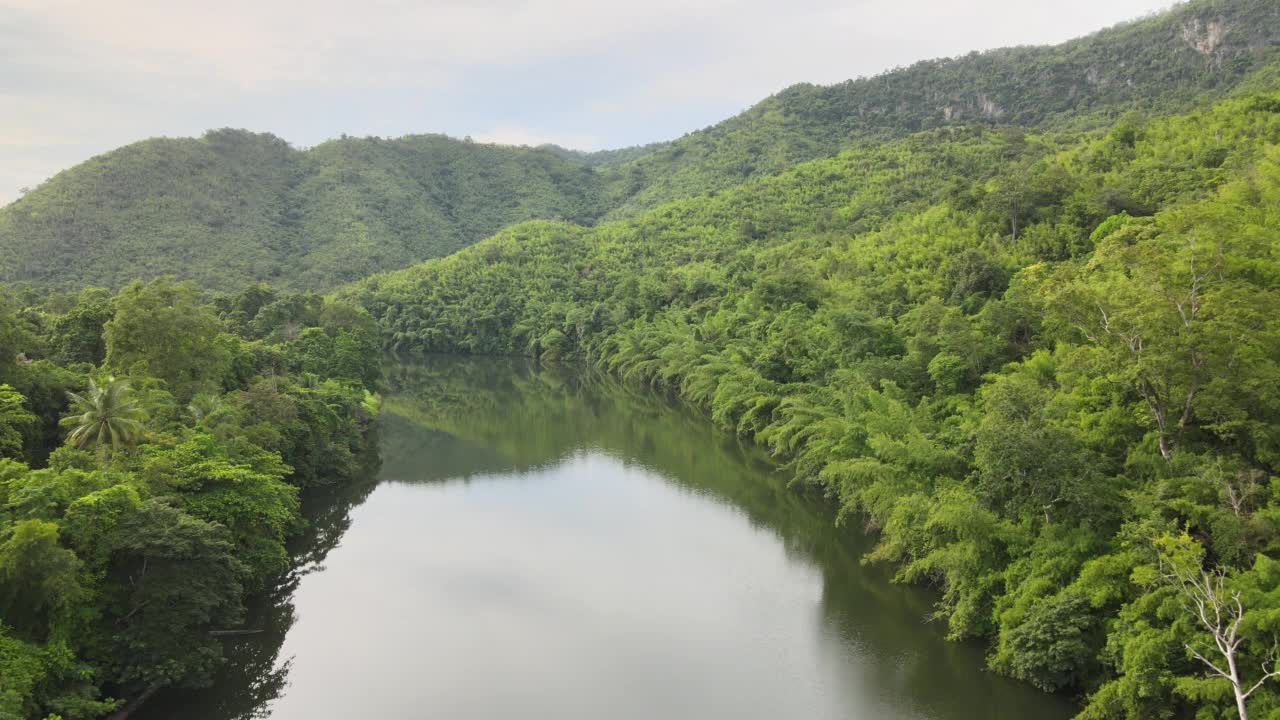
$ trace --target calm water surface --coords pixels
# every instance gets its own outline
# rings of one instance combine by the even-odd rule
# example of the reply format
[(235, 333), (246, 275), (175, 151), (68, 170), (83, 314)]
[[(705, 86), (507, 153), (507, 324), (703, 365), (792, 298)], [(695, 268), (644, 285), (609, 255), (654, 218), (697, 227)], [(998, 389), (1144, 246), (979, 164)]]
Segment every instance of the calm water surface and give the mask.
[(985, 720), (1068, 717), (1068, 703), (983, 671), (983, 649), (943, 641), (944, 627), (927, 621), (932, 596), (888, 583), (884, 571), (858, 563), (870, 545), (852, 529), (835, 529), (830, 509), (785, 487), (786, 477), (749, 449), (707, 428), (707, 422), (659, 400), (564, 370), (547, 370), (507, 361), (432, 359), (395, 366), (382, 425), (382, 463), (374, 481), (310, 496), (306, 509), (313, 528), (295, 546), (297, 569), (269, 596), (252, 607), (248, 625), (260, 633), (228, 641), (231, 663), (212, 689), (159, 696), (135, 718), (323, 720), (329, 718), (793, 718)]

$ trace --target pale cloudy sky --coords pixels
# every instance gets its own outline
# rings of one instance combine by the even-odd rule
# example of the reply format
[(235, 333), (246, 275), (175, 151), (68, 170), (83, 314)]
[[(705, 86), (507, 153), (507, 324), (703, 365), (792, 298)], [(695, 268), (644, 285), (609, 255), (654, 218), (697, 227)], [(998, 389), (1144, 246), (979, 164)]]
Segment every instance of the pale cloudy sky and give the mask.
[(582, 149), (602, 149), (669, 139), (724, 118), (795, 82), (832, 83), (920, 60), (1006, 45), (1056, 42), (1169, 6), (1169, 0), (638, 0), (360, 0), (0, 0), (0, 205), (72, 164), (120, 145), (150, 136), (192, 136), (220, 126), (272, 132), (303, 147), (341, 134), (390, 136), (431, 131), (513, 144), (555, 143)]

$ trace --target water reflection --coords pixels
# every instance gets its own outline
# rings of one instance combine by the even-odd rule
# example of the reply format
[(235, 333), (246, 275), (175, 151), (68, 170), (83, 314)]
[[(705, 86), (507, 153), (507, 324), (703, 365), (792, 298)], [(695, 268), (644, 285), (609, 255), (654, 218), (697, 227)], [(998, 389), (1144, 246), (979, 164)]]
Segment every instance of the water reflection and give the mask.
[[(771, 716), (936, 718), (943, 720), (1068, 716), (1069, 704), (982, 671), (982, 649), (942, 641), (943, 628), (928, 624), (930, 594), (890, 584), (883, 571), (859, 564), (869, 542), (854, 531), (834, 528), (830, 507), (787, 487), (785, 476), (755, 449), (710, 429), (707, 422), (656, 397), (566, 369), (536, 368), (520, 361), (435, 358), (393, 365), (383, 421), (378, 493), (360, 515), (344, 566), (400, 563), (415, 570), (368, 568), (365, 579), (439, 617), (493, 610), (485, 622), (505, 630), (487, 654), (468, 647), (476, 637), (431, 627), (430, 643), (460, 642), (443, 664), (406, 653), (400, 663), (419, 663), (422, 674), (445, 686), (469, 681), (453, 674), (470, 660), (492, 672), (493, 684), (467, 694), (428, 683), (410, 693), (395, 684), (352, 688), (385, 717), (504, 717), (556, 706), (562, 716), (590, 717), (608, 706), (613, 717)], [(291, 682), (291, 652), (302, 662), (362, 639), (339, 628), (291, 635), (298, 601), (318, 622), (340, 623), (345, 579), (317, 576), (311, 585), (303, 582), (343, 540), (355, 509), (368, 500), (376, 482), (315, 493), (306, 500), (312, 530), (296, 543), (296, 570), (252, 609), (250, 624), (262, 634), (228, 640), (230, 663), (213, 688), (195, 693), (171, 693), (147, 708), (141, 717), (230, 718), (315, 716), (318, 669)], [(415, 547), (414, 524), (469, 544), (468, 551)], [(573, 667), (584, 675), (575, 699), (547, 696)], [(567, 538), (599, 539), (603, 547), (557, 546)], [(617, 697), (644, 698), (644, 707), (611, 707)], [(391, 618), (411, 634), (431, 622)], [(635, 577), (649, 578), (653, 591), (638, 599)], [(677, 663), (655, 660), (675, 647), (683, 653)], [(425, 505), (416, 489), (426, 483), (434, 493)], [(484, 545), (495, 537), (507, 543), (499, 553)], [(510, 537), (527, 538), (531, 547), (510, 546)], [(780, 587), (751, 587), (754, 577)], [(736, 529), (745, 517), (753, 533)], [(626, 693), (608, 687), (626, 680)]]

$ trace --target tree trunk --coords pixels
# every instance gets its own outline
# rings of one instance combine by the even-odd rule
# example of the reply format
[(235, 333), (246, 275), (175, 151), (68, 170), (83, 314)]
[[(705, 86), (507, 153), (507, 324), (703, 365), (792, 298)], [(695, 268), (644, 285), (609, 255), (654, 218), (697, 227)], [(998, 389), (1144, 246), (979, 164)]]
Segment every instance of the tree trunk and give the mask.
[(1231, 675), (1230, 679), (1232, 684), (1233, 691), (1240, 720), (1248, 720), (1246, 704), (1246, 694), (1241, 685), (1234, 652), (1226, 655), (1229, 671)]
[(125, 720), (155, 694), (161, 688), (158, 686), (152, 686), (147, 689), (108, 716), (106, 720)]

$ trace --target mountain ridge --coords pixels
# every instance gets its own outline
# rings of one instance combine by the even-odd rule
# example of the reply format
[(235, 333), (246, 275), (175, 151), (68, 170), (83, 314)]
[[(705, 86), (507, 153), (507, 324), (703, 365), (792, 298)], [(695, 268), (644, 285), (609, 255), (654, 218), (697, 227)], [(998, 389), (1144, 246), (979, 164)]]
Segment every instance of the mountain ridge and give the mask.
[(455, 251), (517, 222), (536, 219), (565, 220), (584, 225), (626, 217), (671, 200), (717, 192), (868, 140), (899, 137), (930, 128), (973, 124), (1084, 128), (1102, 126), (1128, 111), (1182, 110), (1220, 98), (1275, 64), (1280, 38), (1280, 5), (1268, 0), (1195, 0), (1055, 46), (1021, 46), (932, 60), (828, 86), (799, 83), (766, 98), (742, 113), (669, 142), (590, 153), (559, 148), (491, 145), (429, 133), (389, 139), (344, 137), (299, 150), (273, 135), (218, 129), (198, 138), (141, 140), (65, 170), (0, 211), (0, 280), (37, 288), (118, 287), (130, 279), (175, 272), (213, 290), (229, 290), (257, 280), (297, 289), (323, 289)]

